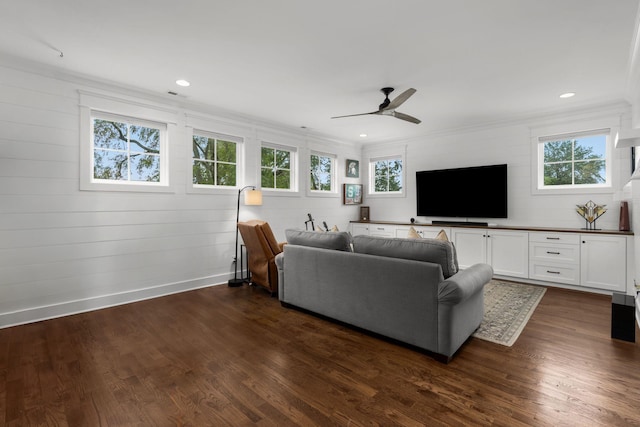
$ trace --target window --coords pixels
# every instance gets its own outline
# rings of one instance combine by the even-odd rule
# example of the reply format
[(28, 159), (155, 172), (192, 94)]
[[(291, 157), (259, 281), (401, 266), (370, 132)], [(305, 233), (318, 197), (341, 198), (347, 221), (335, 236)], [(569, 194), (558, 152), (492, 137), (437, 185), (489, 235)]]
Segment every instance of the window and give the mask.
[(538, 144), (538, 189), (544, 189), (597, 188), (611, 186), (611, 181), (609, 147), (609, 130), (589, 132), (540, 138)]
[(294, 190), (294, 171), (295, 149), (269, 144), (264, 144), (261, 148), (261, 187), (264, 189), (287, 190)]
[(237, 138), (209, 133), (201, 131), (194, 131), (192, 141), (193, 161), (192, 165), (193, 177), (193, 184), (197, 186), (210, 186), (233, 187), (237, 186), (238, 158), (238, 147), (239, 139)]
[(378, 194), (402, 193), (403, 189), (403, 162), (401, 157), (391, 157), (387, 158), (371, 159), (370, 164), (370, 183), (371, 193)]
[(335, 171), (335, 157), (321, 154), (311, 154), (310, 159), (310, 191), (331, 192), (335, 191), (334, 179), (335, 177), (334, 169)]
[(132, 118), (98, 113), (93, 113), (91, 123), (92, 145), (92, 173), (93, 182), (152, 184), (150, 185), (166, 184), (166, 125)]

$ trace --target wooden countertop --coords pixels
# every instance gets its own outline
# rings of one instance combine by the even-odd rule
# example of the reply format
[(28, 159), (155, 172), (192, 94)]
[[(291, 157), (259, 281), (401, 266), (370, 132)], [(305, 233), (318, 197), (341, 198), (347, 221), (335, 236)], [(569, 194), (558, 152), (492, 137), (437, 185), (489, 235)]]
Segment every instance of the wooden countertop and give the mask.
[(635, 234), (631, 231), (608, 230), (604, 229), (590, 230), (579, 228), (567, 228), (545, 227), (519, 226), (508, 226), (494, 225), (490, 226), (458, 223), (452, 224), (442, 224), (399, 222), (387, 221), (356, 221), (350, 221), (350, 223), (369, 224), (382, 224), (402, 226), (421, 226), (444, 227), (485, 228), (503, 230), (536, 231), (544, 232), (575, 233), (602, 234), (631, 236)]

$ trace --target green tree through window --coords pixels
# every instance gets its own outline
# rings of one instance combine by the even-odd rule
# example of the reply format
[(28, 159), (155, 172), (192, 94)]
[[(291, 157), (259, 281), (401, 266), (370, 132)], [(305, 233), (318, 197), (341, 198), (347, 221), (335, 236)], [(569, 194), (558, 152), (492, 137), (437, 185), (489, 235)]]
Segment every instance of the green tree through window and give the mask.
[(160, 182), (161, 130), (153, 127), (139, 125), (131, 123), (93, 118), (93, 125), (94, 179), (121, 181)]
[(292, 173), (291, 169), (292, 165), (292, 152), (287, 150), (279, 149), (263, 146), (261, 149), (261, 187), (264, 188), (287, 190), (291, 189), (292, 181)]
[(602, 134), (573, 138), (556, 140), (544, 142), (544, 170), (544, 186), (572, 186), (602, 184), (606, 184), (606, 148), (607, 136)]
[(403, 187), (402, 176), (403, 176), (402, 172), (403, 168), (402, 163), (402, 159), (396, 158), (398, 159), (388, 159), (375, 161), (372, 163), (373, 175), (373, 184), (374, 192), (378, 192), (382, 193), (387, 192), (401, 192)]
[(232, 186), (236, 186), (237, 166), (237, 143), (203, 135), (193, 134), (193, 183), (199, 185)]
[(312, 154), (310, 157), (310, 186), (312, 191), (332, 191), (332, 176), (333, 158), (326, 156)]

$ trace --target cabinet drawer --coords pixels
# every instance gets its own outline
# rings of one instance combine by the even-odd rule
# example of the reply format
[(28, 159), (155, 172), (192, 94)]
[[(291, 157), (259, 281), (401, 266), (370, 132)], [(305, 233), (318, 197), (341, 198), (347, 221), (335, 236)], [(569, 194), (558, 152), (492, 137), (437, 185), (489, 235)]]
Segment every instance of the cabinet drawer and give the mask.
[(386, 226), (373, 224), (369, 224), (369, 235), (373, 236), (388, 237), (396, 237), (395, 234), (396, 227), (392, 226)]
[(563, 244), (573, 244), (578, 245), (580, 242), (580, 238), (579, 234), (567, 233), (563, 233), (529, 232), (529, 241), (532, 242), (560, 243)]
[(579, 285), (579, 266), (565, 265), (555, 265), (551, 263), (531, 263), (530, 268), (530, 278), (545, 281), (576, 285)]
[(529, 244), (531, 261), (535, 263), (564, 263), (578, 265), (580, 258), (579, 252), (581, 247), (577, 245), (561, 244), (551, 244), (534, 242)]

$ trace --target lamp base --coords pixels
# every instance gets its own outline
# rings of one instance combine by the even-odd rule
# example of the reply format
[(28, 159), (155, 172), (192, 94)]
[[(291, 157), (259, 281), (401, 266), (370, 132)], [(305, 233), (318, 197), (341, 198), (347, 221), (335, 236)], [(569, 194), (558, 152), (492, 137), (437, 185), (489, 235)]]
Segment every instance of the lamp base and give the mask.
[(247, 280), (245, 279), (230, 279), (228, 282), (228, 286), (231, 287), (238, 287), (243, 285), (243, 284), (247, 282)]

